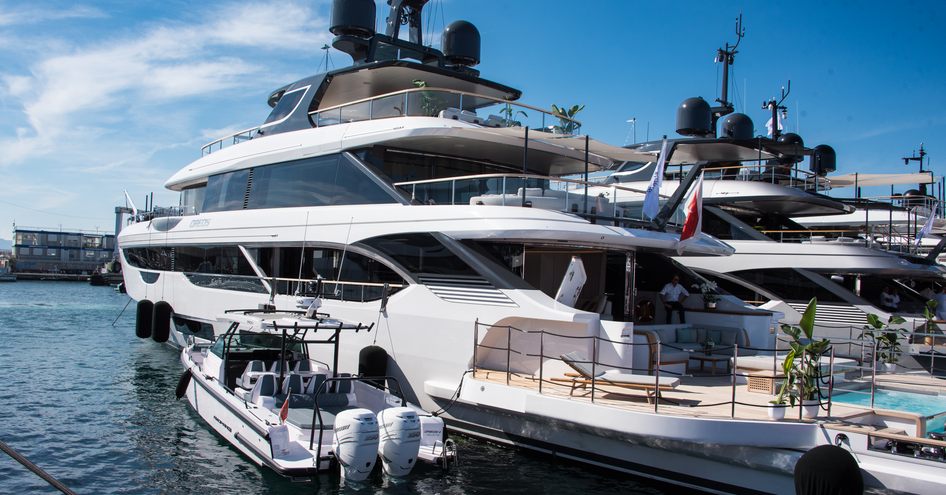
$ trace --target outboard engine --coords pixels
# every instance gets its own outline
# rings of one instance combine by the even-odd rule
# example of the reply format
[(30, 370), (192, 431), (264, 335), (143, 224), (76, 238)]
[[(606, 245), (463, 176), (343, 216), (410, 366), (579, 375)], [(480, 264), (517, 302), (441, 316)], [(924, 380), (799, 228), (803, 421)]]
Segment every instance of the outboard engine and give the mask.
[(421, 444), (427, 451), (436, 452), (443, 448), (444, 432), (444, 422), (441, 418), (434, 416), (420, 416), (421, 428)]
[(342, 411), (335, 417), (333, 449), (335, 456), (341, 467), (341, 475), (343, 479), (354, 481), (363, 481), (369, 476), (375, 464), (377, 458), (379, 441), (379, 433), (377, 417), (369, 409), (357, 408)]
[(407, 476), (416, 463), (420, 447), (421, 437), (421, 423), (416, 412), (408, 407), (397, 407), (382, 410), (378, 415), (378, 419), (380, 430), (380, 438), (378, 449), (384, 472), (390, 476), (399, 477)]

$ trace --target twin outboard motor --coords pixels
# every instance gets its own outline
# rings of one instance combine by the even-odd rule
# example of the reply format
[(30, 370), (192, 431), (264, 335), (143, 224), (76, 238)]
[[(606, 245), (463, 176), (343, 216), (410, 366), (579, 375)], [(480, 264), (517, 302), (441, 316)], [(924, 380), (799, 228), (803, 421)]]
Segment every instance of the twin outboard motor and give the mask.
[(341, 467), (341, 475), (343, 479), (354, 481), (363, 481), (369, 476), (375, 465), (379, 448), (379, 431), (377, 418), (370, 410), (361, 408), (340, 411), (335, 419), (334, 430), (333, 451)]
[(400, 477), (407, 476), (416, 463), (421, 443), (421, 423), (416, 412), (408, 407), (397, 407), (382, 410), (377, 417), (380, 425), (380, 439), (378, 450), (384, 472), (389, 476)]

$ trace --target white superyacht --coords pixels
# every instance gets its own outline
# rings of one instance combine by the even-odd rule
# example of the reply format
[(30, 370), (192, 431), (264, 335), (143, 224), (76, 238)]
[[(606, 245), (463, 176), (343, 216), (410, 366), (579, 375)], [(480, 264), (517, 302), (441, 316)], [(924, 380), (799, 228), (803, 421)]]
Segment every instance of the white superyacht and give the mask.
[[(734, 375), (709, 376), (706, 387), (675, 371), (696, 363), (728, 367), (736, 347), (774, 347), (773, 312), (752, 308), (724, 293), (714, 310), (690, 308), (686, 325), (653, 325), (652, 303), (663, 284), (676, 272), (688, 286), (703, 280), (668, 257), (679, 248), (678, 233), (642, 229), (602, 198), (575, 193), (575, 182), (561, 177), (653, 157), (577, 137), (578, 121), (516, 103), (519, 91), (484, 79), (472, 68), (479, 60), (478, 32), (468, 22), (451, 23), (444, 36), (443, 52), (422, 46), (420, 18), (425, 0), (392, 0), (386, 35), (374, 32), (373, 1), (336, 2), (333, 18), (334, 45), (353, 56), (354, 66), (304, 79), (272, 93), (273, 112), (262, 126), (207, 145), (203, 156), (174, 175), (165, 186), (182, 194), (181, 208), (162, 216), (153, 212), (121, 233), (120, 244), (128, 294), (139, 301), (137, 331), (160, 340), (208, 331), (228, 308), (273, 303), (283, 311), (303, 305), (316, 290), (323, 300), (321, 311), (346, 320), (374, 323), (374, 331), (355, 334), (339, 349), (339, 369), (357, 369), (362, 349), (379, 345), (388, 355), (386, 372), (403, 384), (405, 399), (440, 414), (455, 431), (703, 490), (736, 493), (790, 492), (794, 462), (808, 448), (835, 441), (836, 433), (825, 422), (768, 420), (764, 416), (766, 397), (739, 397), (758, 407), (713, 404), (736, 390)], [(873, 486), (920, 490), (940, 486), (945, 464), (936, 460), (913, 460), (870, 448), (870, 434), (847, 434)], [(650, 338), (689, 329), (718, 341), (720, 350), (672, 349)], [(733, 249), (708, 235), (700, 235), (684, 249), (690, 255), (727, 255)], [(591, 367), (588, 381), (571, 376), (584, 365)], [(410, 27), (409, 41), (398, 39), (402, 22)], [(928, 442), (916, 431), (910, 441)], [(571, 278), (585, 283), (561, 284)]]

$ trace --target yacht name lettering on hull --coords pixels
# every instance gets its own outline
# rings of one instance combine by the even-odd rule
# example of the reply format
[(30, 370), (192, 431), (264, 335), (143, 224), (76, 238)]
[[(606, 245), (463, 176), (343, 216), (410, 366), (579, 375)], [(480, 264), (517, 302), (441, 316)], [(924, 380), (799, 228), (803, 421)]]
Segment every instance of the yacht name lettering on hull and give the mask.
[(213, 416), (216, 421), (225, 428), (228, 432), (232, 433), (232, 428), (221, 420), (216, 416)]
[(190, 222), (189, 227), (192, 228), (198, 228), (207, 227), (211, 224), (209, 219), (195, 219)]

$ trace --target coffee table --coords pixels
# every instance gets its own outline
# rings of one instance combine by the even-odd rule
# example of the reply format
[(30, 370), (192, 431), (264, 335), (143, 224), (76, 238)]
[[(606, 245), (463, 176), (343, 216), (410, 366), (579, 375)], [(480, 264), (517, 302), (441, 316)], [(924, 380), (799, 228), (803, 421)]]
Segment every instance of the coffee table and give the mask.
[(690, 354), (689, 359), (700, 361), (700, 372), (703, 372), (706, 363), (711, 363), (711, 374), (715, 375), (716, 369), (716, 364), (719, 362), (726, 362), (726, 371), (728, 374), (729, 368), (729, 364), (731, 356), (720, 354), (707, 354), (698, 351)]

